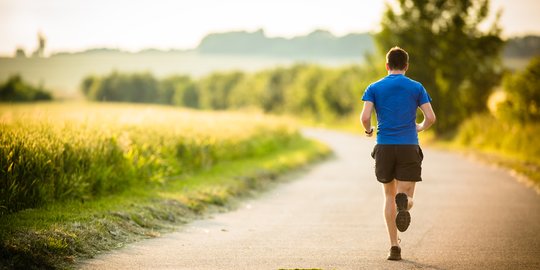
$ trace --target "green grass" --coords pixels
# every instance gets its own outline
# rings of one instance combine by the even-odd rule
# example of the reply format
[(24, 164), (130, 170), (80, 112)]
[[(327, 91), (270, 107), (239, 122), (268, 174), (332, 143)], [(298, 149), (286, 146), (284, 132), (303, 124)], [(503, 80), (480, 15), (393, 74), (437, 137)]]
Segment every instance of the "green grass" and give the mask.
[(201, 216), (213, 210), (227, 210), (235, 205), (236, 198), (249, 196), (267, 188), (284, 179), (277, 176), (303, 166), (328, 154), (328, 148), (316, 142), (297, 137), (279, 150), (256, 157), (240, 159), (219, 163), (212, 167), (178, 177), (170, 178), (161, 185), (145, 186), (135, 186), (119, 194), (88, 201), (74, 200), (61, 203), (54, 203), (38, 209), (29, 209), (3, 216), (0, 222), (0, 238), (2, 242), (0, 249), (0, 267), (38, 268), (72, 268), (82, 259), (91, 257), (100, 252), (120, 247), (128, 243), (144, 238), (158, 237), (162, 232), (172, 231), (179, 225)]
[(490, 163), (495, 164), (511, 169), (528, 178), (538, 190), (540, 187), (540, 135), (540, 123), (530, 123), (524, 124), (516, 122), (510, 122), (501, 120), (489, 115), (477, 115), (472, 117), (463, 123), (456, 135), (451, 141), (443, 144), (448, 148), (464, 151)]

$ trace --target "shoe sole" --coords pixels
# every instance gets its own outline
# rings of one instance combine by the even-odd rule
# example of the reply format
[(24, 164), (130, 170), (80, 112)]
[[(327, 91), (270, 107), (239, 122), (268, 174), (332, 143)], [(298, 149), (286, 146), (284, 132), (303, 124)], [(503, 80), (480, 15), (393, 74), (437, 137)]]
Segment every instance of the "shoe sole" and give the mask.
[(401, 248), (400, 250), (399, 248), (397, 252), (393, 252), (393, 250), (391, 249), (389, 254), (387, 258), (387, 260), (389, 260), (398, 261), (402, 259), (401, 256)]
[(397, 229), (401, 232), (403, 232), (407, 230), (409, 226), (411, 221), (411, 217), (409, 211), (407, 210), (408, 204), (408, 198), (406, 194), (404, 193), (398, 193), (395, 198), (396, 203), (398, 212), (396, 218), (396, 225)]
[(395, 257), (389, 256), (387, 259), (387, 260), (396, 261), (402, 260), (401, 256), (397, 257)]

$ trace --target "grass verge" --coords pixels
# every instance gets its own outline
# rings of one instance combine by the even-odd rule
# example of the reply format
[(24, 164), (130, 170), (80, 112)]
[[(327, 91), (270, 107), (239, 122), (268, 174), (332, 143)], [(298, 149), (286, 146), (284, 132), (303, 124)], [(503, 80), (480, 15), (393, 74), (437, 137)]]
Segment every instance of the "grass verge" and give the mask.
[(126, 244), (145, 238), (158, 237), (161, 233), (174, 230), (179, 225), (203, 216), (211, 210), (223, 211), (234, 207), (236, 198), (249, 196), (272, 185), (280, 180), (279, 175), (304, 166), (329, 154), (329, 148), (319, 143), (299, 137), (287, 147), (263, 156), (220, 163), (208, 169), (191, 174), (168, 179), (160, 186), (144, 186), (134, 187), (119, 194), (102, 198), (88, 202), (74, 200), (62, 203), (52, 204), (42, 208), (26, 210), (3, 216), (0, 222), (0, 268), (47, 269), (57, 269), (74, 268), (78, 262), (101, 252), (121, 247)]
[(507, 168), (526, 179), (537, 191), (540, 190), (540, 138), (537, 133), (540, 133), (540, 125), (537, 123), (529, 123), (525, 124), (514, 122), (503, 121), (487, 114), (473, 116), (463, 123), (452, 141), (445, 143), (448, 147), (459, 150), (487, 162)]

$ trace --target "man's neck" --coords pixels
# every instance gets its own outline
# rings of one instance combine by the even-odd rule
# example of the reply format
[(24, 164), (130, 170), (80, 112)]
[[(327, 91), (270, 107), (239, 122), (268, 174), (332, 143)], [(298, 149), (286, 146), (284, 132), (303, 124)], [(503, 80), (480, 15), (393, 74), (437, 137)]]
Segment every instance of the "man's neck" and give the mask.
[(398, 75), (396, 74), (404, 75), (406, 71), (404, 70), (388, 70), (388, 75)]

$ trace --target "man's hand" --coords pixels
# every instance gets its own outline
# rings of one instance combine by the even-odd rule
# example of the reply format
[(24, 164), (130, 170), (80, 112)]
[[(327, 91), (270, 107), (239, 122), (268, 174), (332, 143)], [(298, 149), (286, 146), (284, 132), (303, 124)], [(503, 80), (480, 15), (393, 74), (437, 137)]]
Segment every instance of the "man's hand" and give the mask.
[(371, 131), (365, 131), (366, 137), (372, 137), (374, 132), (374, 128), (372, 126), (370, 130)]
[(416, 131), (419, 132), (423, 131), (423, 125), (421, 124), (416, 123)]

